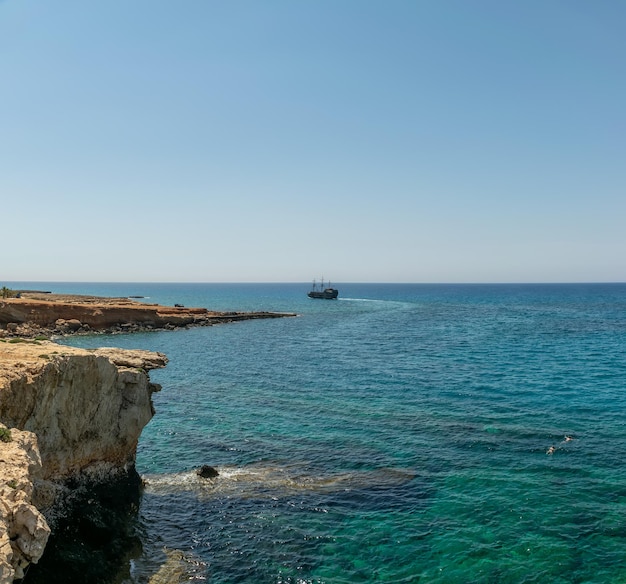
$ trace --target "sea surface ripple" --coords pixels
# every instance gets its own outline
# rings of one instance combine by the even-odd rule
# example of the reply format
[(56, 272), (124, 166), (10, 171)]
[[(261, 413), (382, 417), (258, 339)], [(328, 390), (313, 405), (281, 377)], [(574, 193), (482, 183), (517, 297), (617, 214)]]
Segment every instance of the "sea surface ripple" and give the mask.
[[(291, 284), (227, 285), (89, 284), (65, 292), (149, 295), (150, 301), (227, 310), (273, 310), (299, 313), (299, 318), (254, 321), (177, 331), (74, 338), (65, 342), (81, 346), (110, 345), (163, 351), (171, 358), (167, 368), (150, 374), (165, 389), (154, 396), (157, 414), (144, 431), (138, 450), (138, 469), (147, 481), (138, 520), (143, 550), (134, 557), (125, 582), (146, 583), (166, 559), (166, 549), (183, 550), (189, 580), (223, 583), (300, 583), (417, 582), (440, 583), (626, 583), (626, 285), (339, 285), (339, 301), (308, 300), (306, 286)], [(201, 481), (193, 471), (204, 463), (217, 467), (220, 476)]]

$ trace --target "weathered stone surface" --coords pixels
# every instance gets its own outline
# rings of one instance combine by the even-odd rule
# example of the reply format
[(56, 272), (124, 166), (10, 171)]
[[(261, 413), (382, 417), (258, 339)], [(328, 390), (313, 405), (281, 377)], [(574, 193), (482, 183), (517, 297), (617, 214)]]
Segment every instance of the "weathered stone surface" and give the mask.
[(185, 324), (192, 323), (195, 315), (208, 315), (207, 309), (186, 309), (182, 312), (175, 308), (156, 305), (148, 305), (133, 301), (120, 299), (104, 299), (100, 302), (85, 302), (65, 300), (42, 300), (27, 298), (5, 299), (0, 302), (0, 323), (31, 323), (42, 326), (60, 325), (77, 330), (84, 323), (95, 329), (102, 329), (128, 322), (146, 323), (159, 326), (168, 323)]
[(43, 465), (43, 478), (56, 480), (77, 474), (107, 474), (107, 468), (127, 469), (134, 464), (136, 447), (141, 431), (153, 415), (151, 395), (155, 388), (150, 382), (146, 372), (157, 367), (163, 367), (167, 361), (164, 355), (147, 351), (132, 351), (116, 349), (85, 350), (60, 346), (50, 342), (39, 341), (18, 343), (0, 342), (0, 420), (9, 426), (28, 430), (37, 434)]
[(290, 314), (263, 312), (217, 312), (202, 308), (175, 307), (142, 303), (131, 299), (31, 293), (23, 294), (21, 298), (0, 299), (0, 328), (12, 336), (20, 335), (32, 338), (41, 334), (74, 334), (87, 331), (128, 332), (145, 329), (172, 329), (190, 326), (206, 326), (214, 324), (250, 319), (295, 316)]
[[(136, 449), (141, 430), (154, 414), (151, 395), (161, 387), (149, 381), (148, 371), (166, 364), (167, 358), (159, 353), (113, 349), (87, 350), (61, 346), (47, 341), (12, 342), (4, 340), (0, 341), (0, 421), (11, 429), (10, 442), (0, 442), (0, 583), (20, 578), (27, 564), (39, 561), (50, 532), (46, 520), (53, 525), (71, 506), (72, 498), (80, 506), (93, 499), (92, 492), (99, 485), (126, 484), (138, 497), (139, 479), (134, 468)], [(105, 489), (102, 495), (109, 498), (112, 494)], [(105, 511), (100, 516), (109, 517), (112, 513)], [(9, 438), (1, 426), (2, 436)]]
[(41, 475), (41, 464), (36, 437), (33, 433), (11, 428), (11, 442), (0, 442), (0, 583), (12, 582), (14, 578), (23, 578), (23, 569), (31, 563), (35, 563), (41, 558), (50, 533), (48, 525), (44, 517), (32, 504), (33, 488), (33, 480), (37, 480)]

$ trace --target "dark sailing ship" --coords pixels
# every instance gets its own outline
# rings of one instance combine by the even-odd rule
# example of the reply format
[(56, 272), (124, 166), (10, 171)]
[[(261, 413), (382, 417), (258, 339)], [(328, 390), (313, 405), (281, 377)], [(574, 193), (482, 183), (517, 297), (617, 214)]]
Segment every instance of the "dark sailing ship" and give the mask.
[(330, 281), (325, 289), (324, 285), (324, 281), (322, 277), (321, 283), (318, 288), (314, 279), (313, 284), (312, 290), (308, 292), (308, 297), (312, 298), (321, 299), (337, 299), (338, 295), (338, 290), (331, 287)]

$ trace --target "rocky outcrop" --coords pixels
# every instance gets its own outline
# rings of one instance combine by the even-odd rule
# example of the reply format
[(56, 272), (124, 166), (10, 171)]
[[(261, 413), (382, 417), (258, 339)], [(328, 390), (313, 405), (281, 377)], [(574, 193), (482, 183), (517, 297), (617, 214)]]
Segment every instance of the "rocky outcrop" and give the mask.
[(165, 365), (166, 357), (154, 352), (111, 349), (100, 349), (92, 351), (60, 346), (53, 343), (36, 341), (19, 343), (4, 342), (0, 348), (0, 357), (5, 368), (0, 374), (0, 421), (8, 426), (31, 431), (37, 435), (42, 459), (43, 478), (56, 480), (79, 474), (96, 475), (101, 472), (108, 474), (111, 469), (125, 469), (134, 464), (136, 447), (141, 431), (153, 415), (151, 394), (160, 388), (149, 382), (147, 371)]
[(41, 477), (41, 464), (36, 437), (33, 433), (8, 428), (0, 424), (0, 431), (3, 438), (0, 442), (0, 583), (11, 582), (16, 578), (23, 578), (24, 568), (32, 562), (36, 562), (41, 558), (50, 533), (46, 520), (32, 503), (33, 489), (33, 481)]
[[(62, 346), (43, 340), (39, 336), (87, 334), (200, 326), (251, 319), (296, 316), (292, 314), (261, 312), (215, 312), (202, 308), (168, 307), (125, 299), (54, 295), (22, 291), (20, 298), (0, 298), (0, 425), (0, 471), (0, 584), (22, 577), (29, 563), (28, 584), (93, 583), (121, 581), (112, 571), (138, 540), (132, 521), (139, 504), (141, 480), (135, 469), (136, 449), (141, 431), (154, 413), (150, 395), (161, 388), (149, 380), (148, 371), (166, 365), (166, 357), (159, 353), (113, 349), (86, 350)], [(171, 556), (159, 576), (167, 579), (180, 572), (180, 557)]]
[[(134, 467), (137, 443), (142, 429), (154, 414), (151, 395), (161, 387), (150, 382), (147, 371), (166, 365), (167, 358), (160, 353), (111, 349), (86, 350), (62, 346), (46, 341), (18, 341), (0, 341), (0, 422), (10, 429), (12, 441), (0, 443), (0, 458), (13, 468), (3, 486), (0, 481), (0, 530), (0, 567), (6, 576), (12, 568), (17, 578), (26, 563), (38, 561), (48, 526), (33, 504), (41, 511), (52, 527), (71, 511), (69, 501), (83, 506), (84, 501), (94, 502), (84, 486), (127, 485), (131, 491), (138, 491), (139, 480)], [(8, 548), (1, 534), (7, 534), (11, 543)], [(103, 494), (108, 498), (112, 492), (105, 487)]]
[(205, 308), (186, 308), (180, 305), (172, 307), (155, 304), (147, 304), (124, 298), (107, 298), (84, 296), (45, 294), (28, 294), (18, 298), (9, 298), (0, 300), (0, 337), (13, 337), (17, 336), (34, 337), (38, 335), (87, 333), (96, 332), (127, 332), (150, 329), (167, 329), (194, 326), (209, 326), (214, 324), (252, 319), (295, 316), (291, 314), (266, 312), (223, 312), (211, 311)]
[(66, 321), (70, 324), (87, 325), (94, 329), (104, 329), (122, 323), (135, 323), (160, 327), (169, 323), (180, 326), (192, 323), (197, 317), (209, 315), (209, 310), (202, 308), (177, 308), (146, 304), (122, 299), (109, 299), (105, 302), (58, 301), (23, 298), (4, 299), (0, 304), (0, 322), (18, 324), (28, 322), (41, 326), (53, 326), (58, 320)]

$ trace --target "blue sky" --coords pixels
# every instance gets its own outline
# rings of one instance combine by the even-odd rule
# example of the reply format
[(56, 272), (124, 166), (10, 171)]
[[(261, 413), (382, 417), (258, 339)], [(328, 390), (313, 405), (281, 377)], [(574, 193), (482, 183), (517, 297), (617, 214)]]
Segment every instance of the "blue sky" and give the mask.
[(609, 0), (474, 0), (186, 0), (179, 2), (156, 0), (0, 0), (0, 234), (0, 281), (307, 281), (323, 275), (337, 282), (553, 282), (626, 280), (626, 34), (626, 4)]

